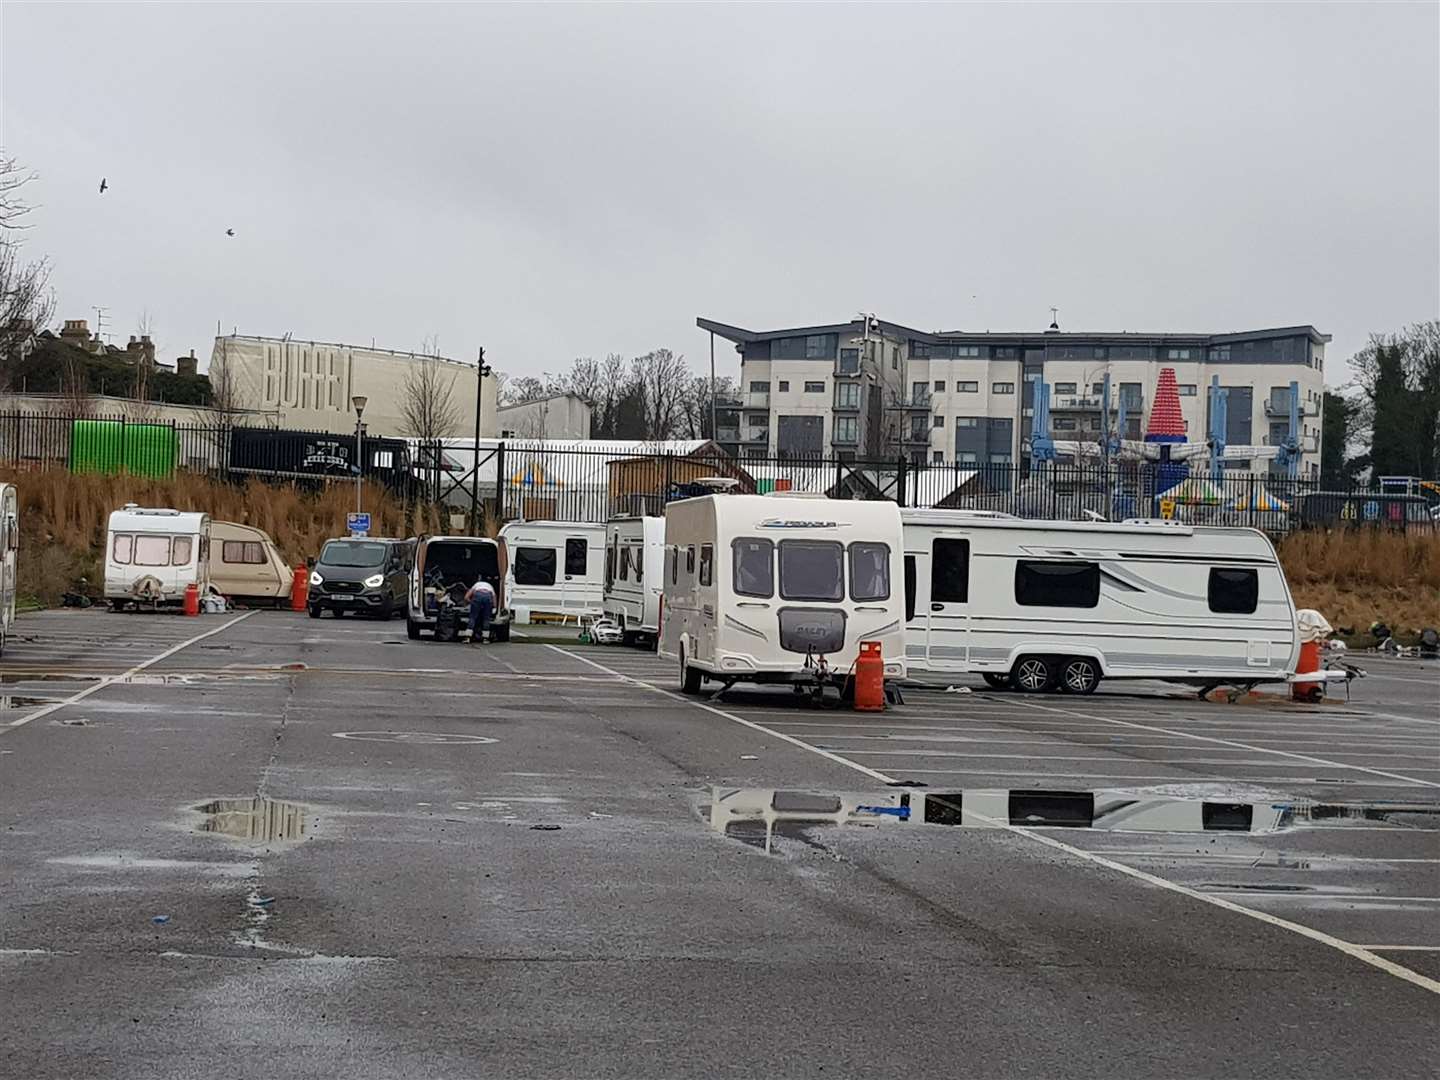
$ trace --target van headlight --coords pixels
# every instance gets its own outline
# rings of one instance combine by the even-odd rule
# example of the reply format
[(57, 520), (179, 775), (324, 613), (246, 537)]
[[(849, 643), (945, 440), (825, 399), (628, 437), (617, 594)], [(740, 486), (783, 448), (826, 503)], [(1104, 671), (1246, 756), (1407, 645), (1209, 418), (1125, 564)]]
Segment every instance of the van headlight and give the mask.
[(363, 584), (366, 588), (374, 589), (383, 585), (384, 579), (383, 574), (375, 574), (364, 579)]
[(322, 584), (324, 579), (319, 572), (311, 571), (309, 578), (309, 584), (312, 586), (318, 586)]

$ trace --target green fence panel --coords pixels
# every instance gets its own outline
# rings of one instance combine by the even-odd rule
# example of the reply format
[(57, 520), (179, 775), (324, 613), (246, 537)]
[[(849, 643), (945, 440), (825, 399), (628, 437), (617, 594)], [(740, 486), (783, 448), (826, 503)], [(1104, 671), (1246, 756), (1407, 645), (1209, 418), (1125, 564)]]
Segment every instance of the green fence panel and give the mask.
[(111, 474), (123, 471), (133, 475), (153, 477), (166, 477), (173, 474), (178, 454), (176, 431), (170, 426), (150, 424), (134, 424), (109, 421), (77, 420), (72, 425), (70, 462), (73, 473), (98, 472)]

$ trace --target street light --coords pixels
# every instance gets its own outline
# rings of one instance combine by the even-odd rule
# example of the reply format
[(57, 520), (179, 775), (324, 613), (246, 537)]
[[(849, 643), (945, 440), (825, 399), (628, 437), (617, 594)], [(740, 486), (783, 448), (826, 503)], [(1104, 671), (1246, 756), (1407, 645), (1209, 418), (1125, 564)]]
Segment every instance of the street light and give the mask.
[(363, 425), (362, 420), (363, 412), (368, 402), (368, 397), (363, 395), (354, 395), (352, 399), (352, 404), (355, 410), (357, 418), (356, 427), (356, 452), (355, 459), (356, 481), (356, 513), (361, 513), (362, 474), (363, 470), (362, 445)]

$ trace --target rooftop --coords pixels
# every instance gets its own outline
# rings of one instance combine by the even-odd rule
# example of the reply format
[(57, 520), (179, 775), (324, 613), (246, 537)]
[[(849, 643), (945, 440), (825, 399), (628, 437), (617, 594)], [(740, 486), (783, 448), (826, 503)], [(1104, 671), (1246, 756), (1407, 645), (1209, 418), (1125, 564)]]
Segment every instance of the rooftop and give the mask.
[(236, 333), (229, 335), (216, 335), (216, 343), (227, 341), (326, 347), (386, 356), (409, 360), (431, 360), (468, 368), (475, 367), (473, 363), (446, 357), (358, 344), (308, 340), (285, 336), (243, 335)]

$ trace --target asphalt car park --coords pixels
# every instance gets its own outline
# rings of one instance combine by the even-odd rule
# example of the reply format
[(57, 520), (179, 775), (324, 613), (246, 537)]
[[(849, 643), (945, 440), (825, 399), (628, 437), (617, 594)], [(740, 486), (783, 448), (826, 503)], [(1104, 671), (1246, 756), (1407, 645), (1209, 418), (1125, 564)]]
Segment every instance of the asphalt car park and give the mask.
[[(992, 691), (977, 679), (916, 679), (901, 706), (866, 714), (771, 690), (737, 688), (717, 698), (681, 696), (672, 666), (643, 650), (579, 645), (572, 630), (484, 647), (408, 641), (400, 623), (310, 619), (283, 611), (186, 618), (59, 611), (24, 617), (0, 667), (1, 974), (11, 1006), (0, 1049), (7, 1075), (190, 1076), (208, 1068), (255, 1076), (556, 1075), (856, 1074), (940, 1069), (985, 1075), (1429, 1075), (1440, 1041), (1433, 1022), (1440, 972), (1440, 665), (1352, 656), (1370, 672), (1345, 699), (1307, 707), (1271, 695), (1224, 705), (1163, 684), (1107, 684), (1087, 698)], [(860, 793), (875, 800), (1006, 791), (1112, 791), (1287, 808), (1285, 825), (1270, 831), (1115, 831), (1000, 819), (972, 829), (896, 819), (786, 831), (768, 852), (710, 828), (706, 809), (719, 789)]]

